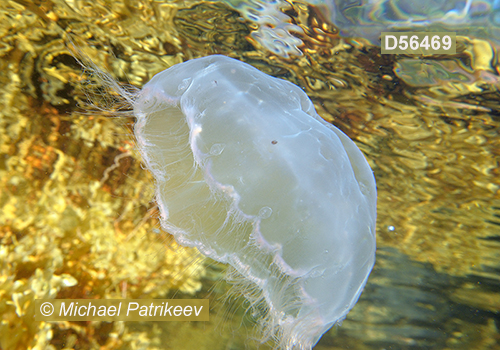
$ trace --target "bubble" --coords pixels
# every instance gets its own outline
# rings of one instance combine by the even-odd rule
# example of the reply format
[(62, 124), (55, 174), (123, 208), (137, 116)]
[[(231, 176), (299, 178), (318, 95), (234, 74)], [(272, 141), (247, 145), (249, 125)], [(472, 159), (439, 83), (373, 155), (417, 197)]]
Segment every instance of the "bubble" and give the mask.
[(258, 216), (262, 219), (266, 219), (270, 217), (272, 213), (272, 209), (271, 208), (266, 206), (267, 207), (262, 207), (259, 211)]
[(225, 146), (224, 144), (216, 143), (217, 144), (213, 144), (210, 149), (210, 153), (212, 156), (216, 156), (221, 154), (223, 151)]
[(183, 79), (182, 81), (178, 86), (178, 90), (181, 91), (186, 89), (190, 84), (192, 79), (190, 78), (185, 78), (187, 79)]

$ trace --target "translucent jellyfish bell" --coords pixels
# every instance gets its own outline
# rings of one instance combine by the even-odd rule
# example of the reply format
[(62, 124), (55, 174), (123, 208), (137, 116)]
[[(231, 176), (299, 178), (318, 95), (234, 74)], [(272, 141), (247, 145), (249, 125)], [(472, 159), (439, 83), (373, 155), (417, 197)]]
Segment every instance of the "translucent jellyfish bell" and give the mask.
[(310, 349), (331, 326), (343, 320), (360, 295), (375, 261), (376, 190), (374, 176), (362, 153), (345, 134), (319, 117), (307, 95), (298, 87), (286, 81), (269, 76), (247, 64), (227, 57), (215, 55), (188, 61), (174, 66), (156, 75), (144, 87), (135, 100), (134, 111), (136, 117), (135, 134), (145, 163), (156, 179), (156, 197), (160, 210), (162, 227), (174, 236), (183, 245), (197, 247), (204, 255), (233, 267), (230, 279), (248, 300), (266, 311), (259, 320), (265, 339), (276, 335), (279, 347), (286, 349)]

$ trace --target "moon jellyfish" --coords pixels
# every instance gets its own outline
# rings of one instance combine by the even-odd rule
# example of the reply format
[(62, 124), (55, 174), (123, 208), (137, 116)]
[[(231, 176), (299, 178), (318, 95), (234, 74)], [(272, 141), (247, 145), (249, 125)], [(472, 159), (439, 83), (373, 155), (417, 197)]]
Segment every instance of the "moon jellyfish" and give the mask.
[(278, 347), (285, 349), (310, 349), (330, 327), (341, 322), (359, 298), (375, 261), (376, 186), (373, 174), (361, 151), (345, 134), (319, 117), (307, 95), (298, 87), (289, 82), (269, 76), (247, 64), (227, 57), (216, 55), (180, 63), (154, 76), (134, 99), (134, 113), (137, 119), (134, 131), (145, 164), (156, 180), (156, 194), (162, 228), (173, 235), (180, 244), (196, 248), (207, 257), (230, 265), (229, 280), (247, 299), (258, 318), (263, 341), (274, 338)]

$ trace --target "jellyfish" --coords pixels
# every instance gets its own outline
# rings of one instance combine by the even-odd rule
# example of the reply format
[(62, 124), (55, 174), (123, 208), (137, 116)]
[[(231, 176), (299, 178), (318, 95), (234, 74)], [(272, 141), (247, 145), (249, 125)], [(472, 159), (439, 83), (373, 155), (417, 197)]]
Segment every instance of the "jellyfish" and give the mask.
[(229, 265), (228, 279), (256, 311), (263, 341), (274, 339), (279, 349), (310, 349), (328, 329), (342, 321), (357, 301), (366, 283), (375, 260), (376, 185), (370, 166), (354, 142), (341, 131), (318, 116), (311, 101), (299, 87), (287, 81), (272, 77), (241, 61), (219, 55), (213, 55), (177, 64), (154, 76), (133, 99), (133, 109), (136, 120), (134, 131), (140, 153), (147, 168), (154, 176), (157, 201), (162, 229), (173, 235), (180, 245), (195, 247), (205, 256)]

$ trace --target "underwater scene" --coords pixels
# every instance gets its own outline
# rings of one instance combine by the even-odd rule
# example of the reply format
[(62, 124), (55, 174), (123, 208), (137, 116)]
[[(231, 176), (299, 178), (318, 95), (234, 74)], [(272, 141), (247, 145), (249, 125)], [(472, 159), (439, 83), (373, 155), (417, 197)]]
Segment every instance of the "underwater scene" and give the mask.
[[(500, 0), (491, 0), (123, 0), (1, 0), (0, 15), (0, 350), (119, 349), (198, 349), (215, 350), (276, 349), (291, 350), (500, 349)], [(34, 317), (44, 310), (34, 304), (40, 300), (181, 300), (206, 299), (209, 303), (209, 321), (108, 319), (40, 321)], [(435, 43), (429, 40), (426, 53), (382, 53), (384, 33), (452, 33), (453, 51), (429, 53)]]

